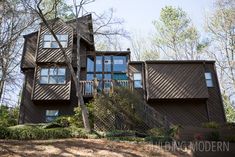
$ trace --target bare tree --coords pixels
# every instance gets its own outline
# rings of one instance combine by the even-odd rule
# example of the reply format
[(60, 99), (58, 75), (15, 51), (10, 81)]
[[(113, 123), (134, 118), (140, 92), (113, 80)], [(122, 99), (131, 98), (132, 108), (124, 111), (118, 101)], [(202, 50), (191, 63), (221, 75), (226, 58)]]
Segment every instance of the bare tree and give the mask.
[(234, 100), (235, 98), (235, 51), (234, 53), (235, 45), (235, 1), (233, 0), (216, 0), (215, 5), (215, 7), (212, 13), (208, 15), (206, 23), (207, 25), (207, 30), (209, 34), (210, 42), (210, 48), (208, 53), (211, 57), (217, 61), (217, 66), (219, 70), (219, 76), (221, 84), (221, 86), (224, 91), (223, 93), (227, 96), (230, 101)]
[(155, 45), (147, 35), (147, 37), (143, 37), (140, 33), (133, 33), (131, 37), (131, 45), (132, 52), (134, 55), (133, 60), (139, 61), (148, 60), (155, 60), (159, 59), (160, 55), (158, 51), (156, 46)]
[[(27, 13), (25, 9), (18, 1), (7, 0), (5, 1), (1, 1), (0, 4), (0, 97), (1, 103), (3, 100), (3, 91), (5, 88), (5, 91), (13, 89), (17, 86), (19, 87), (20, 86), (18, 73), (19, 69), (18, 69), (20, 61), (20, 53), (22, 49), (22, 39), (21, 34), (30, 26), (35, 22), (35, 18)], [(8, 85), (8, 87), (5, 86)]]
[[(78, 18), (83, 16), (87, 11), (84, 8), (84, 6), (90, 3), (94, 2), (94, 0), (80, 0), (78, 4), (76, 0), (73, 1), (75, 14), (73, 13), (76, 19), (76, 23), (77, 47), (77, 72), (76, 74), (74, 70), (65, 51), (59, 41), (53, 29), (50, 24), (49, 24), (45, 15), (49, 14), (43, 9), (41, 5), (43, 1), (44, 0), (37, 0), (39, 1), (34, 0), (30, 1), (22, 0), (25, 5), (26, 6), (39, 16), (42, 21), (55, 39), (58, 44), (61, 51), (65, 60), (65, 62), (71, 74), (76, 87), (76, 94), (78, 98), (78, 104), (81, 108), (84, 126), (86, 130), (90, 132), (91, 130), (88, 117), (88, 111), (84, 102), (82, 94), (80, 90), (80, 83), (79, 85), (80, 77), (80, 43), (81, 33), (79, 29), (79, 22)], [(106, 30), (105, 28), (115, 24), (115, 22), (112, 22), (112, 15), (106, 23), (105, 21), (101, 22), (103, 18), (100, 18), (100, 25), (95, 29), (94, 34), (104, 36), (108, 38), (108, 36), (121, 35), (120, 31), (114, 30)], [(54, 10), (56, 10), (58, 4), (58, 0), (54, 0), (54, 4), (51, 9), (50, 12)]]

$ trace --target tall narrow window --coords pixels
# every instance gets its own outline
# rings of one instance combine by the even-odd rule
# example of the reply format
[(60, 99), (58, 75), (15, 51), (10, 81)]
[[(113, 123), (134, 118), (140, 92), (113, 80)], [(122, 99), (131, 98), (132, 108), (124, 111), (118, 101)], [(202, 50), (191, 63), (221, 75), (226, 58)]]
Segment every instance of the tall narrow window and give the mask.
[(40, 77), (40, 84), (64, 84), (66, 83), (65, 78), (66, 70), (65, 68), (61, 68), (54, 67), (50, 68), (41, 68)]
[(102, 72), (103, 68), (102, 70), (103, 65), (102, 67), (102, 61), (103, 59), (102, 58), (104, 57), (100, 56), (96, 56), (96, 72)]
[(142, 78), (141, 73), (134, 73), (133, 77), (134, 81), (134, 87), (137, 88), (142, 88)]
[(212, 74), (210, 72), (206, 72), (205, 75), (206, 83), (207, 87), (213, 87)]
[(55, 120), (56, 116), (57, 118), (59, 114), (59, 110), (46, 110), (46, 122), (53, 122), (51, 121)]
[[(56, 41), (54, 37), (53, 36), (49, 34), (45, 34), (43, 38), (43, 48), (59, 48), (59, 46)], [(56, 35), (61, 44), (63, 48), (67, 48), (68, 44), (68, 35), (62, 34), (64, 35)]]
[(104, 72), (111, 72), (111, 56), (104, 56)]
[(87, 72), (94, 72), (94, 57), (92, 56), (88, 56), (87, 59)]

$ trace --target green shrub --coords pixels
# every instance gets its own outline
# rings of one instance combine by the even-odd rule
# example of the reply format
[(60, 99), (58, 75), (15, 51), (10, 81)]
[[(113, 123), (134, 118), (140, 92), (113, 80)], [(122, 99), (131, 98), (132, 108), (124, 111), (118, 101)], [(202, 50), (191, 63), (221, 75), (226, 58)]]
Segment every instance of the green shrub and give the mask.
[(45, 129), (54, 128), (60, 128), (65, 127), (60, 124), (55, 122), (53, 122), (51, 123), (46, 124), (41, 128)]
[(214, 122), (207, 122), (209, 123), (204, 123), (203, 122), (202, 127), (207, 128), (212, 128), (216, 129), (220, 127), (220, 125), (218, 123)]
[(235, 142), (235, 135), (231, 135), (233, 136), (227, 136), (225, 137), (225, 141), (231, 142)]
[(0, 126), (0, 139), (4, 139), (8, 137), (9, 137), (9, 129), (6, 127)]
[(0, 126), (2, 126), (7, 127), (16, 125), (17, 123), (19, 112), (19, 107), (11, 108), (2, 105), (1, 107), (0, 105)]
[(211, 141), (219, 141), (220, 140), (220, 136), (218, 131), (212, 131), (214, 132), (207, 133), (205, 136), (206, 140)]
[(168, 136), (157, 136), (159, 137), (155, 136), (149, 136), (145, 138), (146, 143), (147, 142), (151, 142), (153, 144), (165, 144), (167, 142), (171, 142), (172, 140), (172, 138)]
[(164, 128), (153, 128), (147, 131), (148, 135), (153, 136), (162, 136), (166, 135), (166, 132)]
[[(74, 111), (75, 113), (71, 120), (73, 121), (71, 123), (76, 126), (80, 128), (84, 127), (83, 125), (83, 121), (82, 116), (81, 107), (77, 107), (73, 109), (75, 110)], [(92, 129), (94, 126), (94, 105), (91, 103), (87, 103), (86, 105), (88, 110), (89, 116), (89, 122)]]

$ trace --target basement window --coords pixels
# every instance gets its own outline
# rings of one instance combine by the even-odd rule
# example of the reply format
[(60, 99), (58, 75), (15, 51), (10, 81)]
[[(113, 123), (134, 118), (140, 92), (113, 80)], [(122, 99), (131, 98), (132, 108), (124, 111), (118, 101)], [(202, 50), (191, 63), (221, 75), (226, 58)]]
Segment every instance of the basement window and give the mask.
[(46, 110), (46, 122), (51, 122), (57, 118), (59, 114), (59, 110)]
[(134, 73), (133, 77), (134, 79), (134, 87), (137, 88), (142, 88), (142, 78), (141, 73)]
[(205, 78), (207, 87), (213, 87), (212, 74), (210, 72), (206, 72), (205, 74)]
[[(59, 46), (56, 41), (54, 37), (53, 36), (49, 34), (45, 34), (43, 38), (43, 48), (59, 48)], [(68, 35), (60, 34), (61, 35), (56, 35), (61, 44), (63, 48), (67, 48), (68, 44)]]
[(55, 67), (51, 68), (41, 68), (40, 75), (40, 84), (65, 84), (66, 82), (66, 68), (60, 68)]

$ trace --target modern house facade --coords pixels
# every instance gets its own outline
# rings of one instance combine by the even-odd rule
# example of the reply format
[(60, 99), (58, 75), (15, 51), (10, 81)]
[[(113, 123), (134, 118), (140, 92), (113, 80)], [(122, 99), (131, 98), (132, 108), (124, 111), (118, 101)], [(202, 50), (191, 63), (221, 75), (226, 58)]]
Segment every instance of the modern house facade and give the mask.
[[(191, 125), (200, 125), (205, 122), (214, 121), (220, 123), (226, 122), (223, 104), (222, 100), (214, 61), (144, 61), (130, 61), (130, 50), (124, 51), (96, 51), (94, 45), (92, 21), (91, 14), (83, 17), (79, 18), (79, 27), (81, 35), (80, 46), (80, 81), (80, 87), (85, 102), (92, 100), (94, 93), (99, 92), (109, 93), (114, 86), (121, 86), (128, 87), (139, 92), (147, 104), (166, 117), (172, 124)], [(19, 123), (38, 123), (51, 121), (57, 116), (73, 114), (74, 107), (77, 107), (77, 99), (75, 86), (58, 45), (43, 23), (38, 31), (24, 36), (25, 41), (21, 64), (21, 70), (25, 76), (20, 109), (20, 114)], [(77, 44), (75, 20), (64, 22), (59, 19), (55, 19), (50, 22), (75, 71), (77, 71), (77, 59), (76, 42)], [(98, 82), (98, 86), (96, 91), (94, 91), (94, 77)]]

